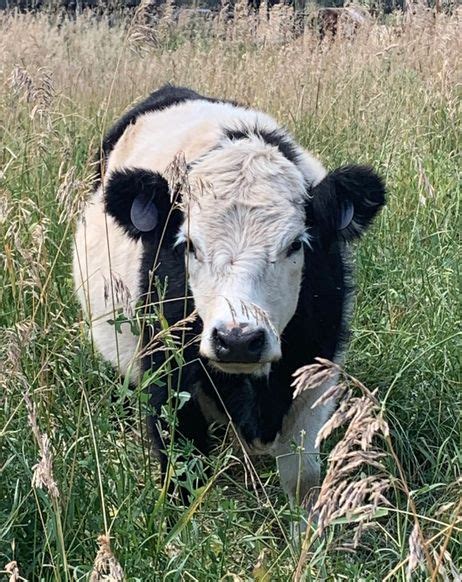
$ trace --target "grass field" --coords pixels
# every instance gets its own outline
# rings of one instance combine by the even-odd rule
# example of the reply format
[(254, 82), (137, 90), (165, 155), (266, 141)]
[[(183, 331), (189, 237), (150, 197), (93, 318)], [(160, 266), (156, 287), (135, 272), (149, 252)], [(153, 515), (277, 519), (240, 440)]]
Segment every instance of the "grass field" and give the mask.
[[(289, 14), (277, 8), (269, 21), (236, 16), (235, 21), (175, 22), (168, 7), (153, 31), (146, 28), (139, 12), (135, 22), (113, 25), (84, 16), (57, 25), (46, 15), (0, 15), (0, 298), (1, 400), (0, 425), (0, 573), (14, 581), (14, 560), (21, 576), (29, 580), (85, 580), (104, 553), (113, 567), (113, 580), (122, 579), (117, 559), (128, 580), (405, 580), (414, 566), (413, 580), (455, 580), (462, 562), (460, 490), (460, 321), (457, 314), (458, 237), (460, 233), (460, 89), (461, 17), (417, 13), (411, 21), (367, 26), (353, 38), (320, 43), (313, 31), (292, 39)], [(208, 94), (235, 99), (267, 111), (291, 129), (299, 141), (332, 168), (347, 162), (370, 163), (385, 176), (389, 193), (388, 207), (357, 250), (358, 292), (352, 340), (344, 368), (371, 389), (378, 388), (379, 416), (389, 424), (390, 439), (378, 439), (374, 446), (387, 454), (382, 461), (392, 487), (354, 548), (350, 543), (358, 527), (348, 515), (330, 525), (320, 539), (312, 531), (301, 545), (289, 535), (291, 516), (272, 463), (259, 464), (260, 486), (253, 488), (237, 451), (224, 444), (214, 459), (210, 485), (200, 491), (188, 509), (161, 494), (156, 465), (144, 440), (144, 395), (123, 383), (93, 352), (73, 290), (70, 268), (73, 223), (91, 186), (91, 159), (106, 128), (131, 104), (167, 81), (186, 85)], [(324, 443), (323, 458), (342, 436), (341, 430)], [(109, 536), (113, 558), (100, 538)], [(94, 571), (92, 580), (106, 579)]]

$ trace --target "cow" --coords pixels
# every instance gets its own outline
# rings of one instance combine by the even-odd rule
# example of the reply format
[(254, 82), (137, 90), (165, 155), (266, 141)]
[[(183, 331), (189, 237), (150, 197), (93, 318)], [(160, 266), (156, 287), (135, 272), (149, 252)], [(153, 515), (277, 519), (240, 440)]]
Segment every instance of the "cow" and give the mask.
[[(100, 179), (76, 229), (73, 266), (76, 291), (90, 325), (93, 341), (103, 357), (132, 382), (152, 383), (147, 387), (152, 411), (147, 423), (165, 480), (169, 461), (163, 407), (180, 395), (188, 398), (177, 409), (175, 439), (191, 443), (188, 450), (209, 455), (211, 423), (231, 423), (247, 453), (276, 457), (282, 485), (292, 504), (308, 498), (318, 486), (320, 474), (316, 436), (333, 410), (330, 402), (312, 409), (312, 405), (333, 383), (326, 382), (294, 399), (293, 373), (319, 356), (340, 363), (346, 346), (354, 290), (348, 244), (362, 235), (385, 203), (384, 181), (368, 166), (348, 165), (329, 172), (269, 115), (233, 102), (203, 96), (190, 89), (166, 85), (125, 114), (106, 135), (101, 146)], [(159, 346), (167, 325), (171, 327), (170, 346)], [(143, 324), (138, 332), (130, 322), (134, 311)], [(113, 324), (123, 310), (127, 318), (118, 327)]]

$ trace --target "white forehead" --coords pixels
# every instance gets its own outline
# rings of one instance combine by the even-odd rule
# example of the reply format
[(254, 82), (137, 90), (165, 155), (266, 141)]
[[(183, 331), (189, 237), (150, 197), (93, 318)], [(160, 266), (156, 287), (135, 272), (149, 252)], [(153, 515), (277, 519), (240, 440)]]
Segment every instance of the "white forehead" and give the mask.
[(183, 226), (183, 233), (210, 246), (221, 244), (225, 241), (236, 250), (251, 247), (274, 252), (289, 239), (304, 231), (304, 203), (306, 199), (306, 180), (300, 169), (280, 152), (277, 147), (266, 143), (257, 135), (252, 135), (248, 138), (232, 141), (226, 138), (222, 144), (208, 153), (192, 165), (189, 175), (192, 194), (188, 208), (189, 214)]

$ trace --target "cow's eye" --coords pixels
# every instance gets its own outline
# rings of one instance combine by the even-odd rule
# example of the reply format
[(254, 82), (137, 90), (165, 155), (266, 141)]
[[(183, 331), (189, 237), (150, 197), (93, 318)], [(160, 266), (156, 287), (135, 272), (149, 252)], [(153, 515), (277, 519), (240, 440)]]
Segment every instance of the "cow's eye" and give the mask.
[(199, 252), (198, 252), (191, 239), (188, 239), (185, 243), (185, 251), (191, 255), (193, 255), (193, 257), (199, 261), (203, 259), (202, 258)]
[(192, 241), (190, 239), (185, 243), (186, 245), (186, 251), (194, 255), (195, 258), (197, 258), (196, 251), (196, 249)]
[(293, 241), (289, 248), (287, 252), (287, 255), (288, 257), (297, 252), (302, 248), (302, 242), (300, 239), (296, 239), (298, 240)]

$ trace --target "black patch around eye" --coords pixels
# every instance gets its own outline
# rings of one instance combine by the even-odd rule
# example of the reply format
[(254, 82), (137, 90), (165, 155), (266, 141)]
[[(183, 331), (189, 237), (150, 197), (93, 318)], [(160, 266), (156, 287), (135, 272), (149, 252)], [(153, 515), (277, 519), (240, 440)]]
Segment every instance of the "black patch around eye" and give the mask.
[(302, 241), (300, 240), (295, 240), (290, 246), (287, 252), (287, 255), (288, 257), (297, 252), (302, 248)]

